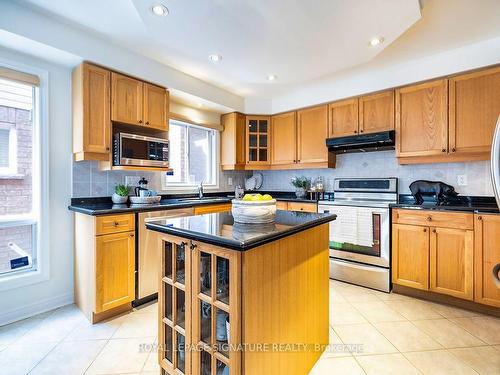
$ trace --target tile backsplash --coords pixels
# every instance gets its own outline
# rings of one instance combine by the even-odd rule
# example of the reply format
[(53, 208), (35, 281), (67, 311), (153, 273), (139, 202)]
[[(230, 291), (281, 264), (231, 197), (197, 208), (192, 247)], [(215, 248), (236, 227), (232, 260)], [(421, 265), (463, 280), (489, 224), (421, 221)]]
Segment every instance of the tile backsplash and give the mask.
[[(73, 161), (73, 198), (111, 196), (117, 183), (125, 184), (125, 176), (145, 177), (148, 180), (150, 189), (165, 193), (174, 193), (169, 191), (163, 191), (161, 181), (163, 173), (159, 172), (116, 171), (103, 171), (99, 170), (97, 161), (83, 161), (77, 162)], [(250, 173), (239, 171), (224, 171), (220, 173), (220, 178), (218, 191), (233, 191), (237, 184), (244, 186), (244, 179)], [(228, 178), (232, 178), (233, 184), (228, 186)], [(210, 192), (215, 190), (206, 190)]]
[[(490, 165), (489, 161), (485, 161), (462, 163), (452, 163), (405, 165), (399, 165), (394, 151), (385, 151), (381, 152), (361, 153), (338, 155), (336, 169), (285, 170), (281, 171), (261, 171), (264, 177), (262, 190), (293, 191), (293, 187), (290, 183), (290, 179), (295, 176), (306, 176), (313, 180), (319, 176), (323, 177), (327, 191), (333, 191), (333, 178), (346, 177), (397, 177), (399, 181), (399, 192), (403, 194), (409, 193), (409, 186), (411, 182), (421, 179), (442, 181), (455, 187), (458, 192), (463, 195), (493, 196), (493, 190), (489, 171)], [(467, 175), (467, 186), (458, 186), (457, 179), (458, 175)]]

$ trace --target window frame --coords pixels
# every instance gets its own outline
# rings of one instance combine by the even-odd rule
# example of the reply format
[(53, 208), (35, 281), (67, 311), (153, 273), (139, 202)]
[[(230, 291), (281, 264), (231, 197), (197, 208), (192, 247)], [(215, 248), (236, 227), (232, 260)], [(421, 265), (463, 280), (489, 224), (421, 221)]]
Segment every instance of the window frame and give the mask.
[[(210, 183), (203, 182), (203, 186), (205, 191), (215, 190), (219, 189), (220, 177), (220, 170), (218, 166), (220, 165), (220, 131), (192, 123), (175, 119), (169, 119), (169, 125), (177, 123), (184, 126), (201, 129), (207, 131), (211, 131), (213, 135), (211, 148), (212, 152), (212, 171), (213, 181)], [(191, 192), (197, 188), (198, 184), (194, 183), (180, 183), (167, 181), (167, 175), (165, 174), (162, 179), (162, 191)], [(188, 156), (189, 158), (189, 150), (187, 150)], [(188, 147), (189, 145), (189, 139), (188, 141)]]
[(0, 291), (5, 291), (42, 282), (48, 280), (50, 276), (49, 217), (49, 131), (49, 71), (6, 59), (0, 58), (0, 66), (39, 77), (39, 85), (34, 87), (33, 109), (32, 113), (33, 129), (33, 170), (32, 174), (33, 182), (33, 208), (31, 213), (0, 216), (0, 228), (25, 225), (34, 225), (36, 232), (33, 239), (34, 250), (32, 256), (34, 268), (5, 273), (0, 276)]

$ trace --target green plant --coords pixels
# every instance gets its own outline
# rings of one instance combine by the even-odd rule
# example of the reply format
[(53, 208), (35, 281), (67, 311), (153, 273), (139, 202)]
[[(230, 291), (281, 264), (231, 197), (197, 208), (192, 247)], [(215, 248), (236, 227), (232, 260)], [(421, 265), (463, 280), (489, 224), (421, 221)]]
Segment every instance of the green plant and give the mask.
[(126, 185), (122, 184), (117, 184), (115, 187), (115, 193), (120, 196), (124, 197), (128, 196), (131, 190), (131, 186)]
[(308, 178), (304, 176), (300, 177), (293, 177), (291, 180), (291, 184), (296, 188), (301, 188), (305, 190), (309, 189), (309, 188), (311, 184), (311, 180)]

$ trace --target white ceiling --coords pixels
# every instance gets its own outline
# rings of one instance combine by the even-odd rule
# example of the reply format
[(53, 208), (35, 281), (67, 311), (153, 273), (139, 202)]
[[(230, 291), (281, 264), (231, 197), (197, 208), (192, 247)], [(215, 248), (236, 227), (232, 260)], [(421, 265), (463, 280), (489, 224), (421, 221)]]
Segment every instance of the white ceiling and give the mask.
[[(239, 95), (246, 97), (270, 98), (299, 87), (304, 84), (344, 69), (366, 63), (372, 59), (395, 40), (420, 18), (419, 0), (163, 0), (24, 0), (24, 2), (71, 24), (75, 24), (123, 46)], [(169, 8), (170, 14), (166, 17), (155, 17), (150, 10), (151, 6), (160, 2)], [(375, 36), (383, 36), (384, 43), (376, 47), (370, 47), (367, 42)], [(208, 57), (212, 52), (222, 55), (222, 61), (216, 64), (209, 62)], [(278, 75), (278, 81), (268, 82), (266, 78), (270, 73)]]

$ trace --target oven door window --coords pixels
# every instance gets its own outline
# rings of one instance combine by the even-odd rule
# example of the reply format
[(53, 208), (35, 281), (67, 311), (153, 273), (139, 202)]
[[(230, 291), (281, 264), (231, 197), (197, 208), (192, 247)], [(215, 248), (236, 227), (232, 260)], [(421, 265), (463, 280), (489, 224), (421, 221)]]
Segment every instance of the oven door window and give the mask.
[(336, 236), (334, 231), (333, 237), (330, 241), (330, 248), (337, 250), (340, 250), (355, 253), (379, 257), (381, 256), (381, 214), (371, 213), (372, 229), (372, 241), (371, 246), (365, 243), (361, 244), (353, 240), (336, 241)]

